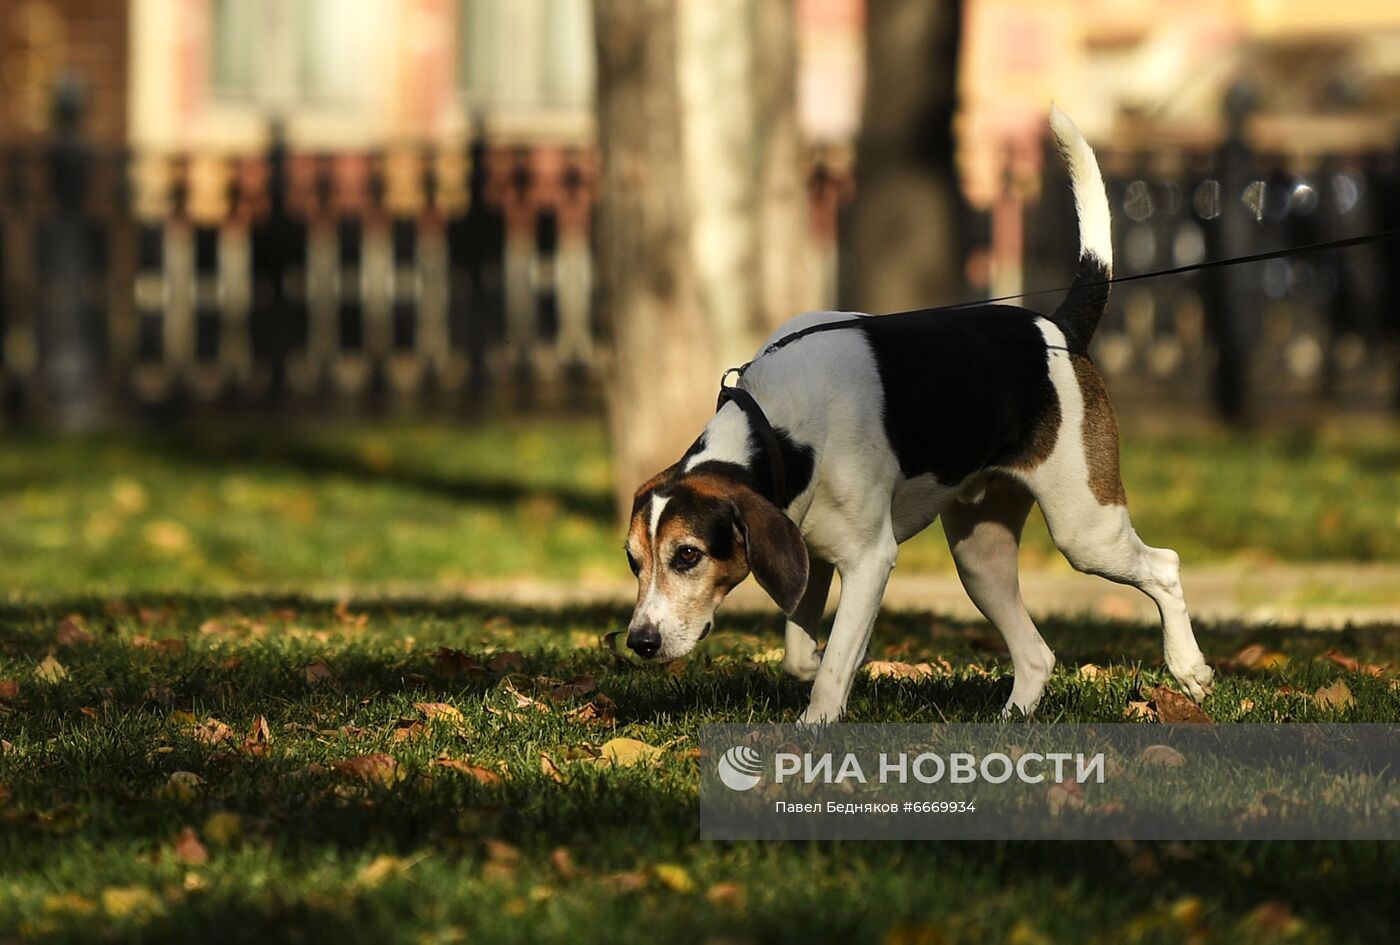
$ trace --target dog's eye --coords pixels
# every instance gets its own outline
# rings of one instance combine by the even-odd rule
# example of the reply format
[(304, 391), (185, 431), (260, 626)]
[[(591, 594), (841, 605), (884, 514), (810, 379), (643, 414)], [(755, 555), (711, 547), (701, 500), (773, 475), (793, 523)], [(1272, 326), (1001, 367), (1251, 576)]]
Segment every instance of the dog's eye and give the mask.
[(638, 576), (640, 572), (640, 564), (630, 551), (625, 549), (625, 553), (627, 558), (628, 564), (634, 576)]
[(682, 545), (675, 553), (672, 564), (673, 568), (678, 571), (687, 571), (694, 567), (700, 560), (703, 553), (693, 545)]

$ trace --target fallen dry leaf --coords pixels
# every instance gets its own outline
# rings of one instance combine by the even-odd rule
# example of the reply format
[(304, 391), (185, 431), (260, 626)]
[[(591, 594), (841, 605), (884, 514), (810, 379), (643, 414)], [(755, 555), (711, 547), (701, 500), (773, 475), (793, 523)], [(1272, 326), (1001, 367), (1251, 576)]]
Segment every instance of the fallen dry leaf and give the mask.
[(649, 885), (649, 877), (647, 873), (640, 871), (628, 871), (608, 874), (599, 878), (600, 884), (614, 892), (625, 893), (640, 891)]
[(490, 672), (503, 674), (523, 671), (525, 663), (524, 655), (517, 651), (506, 651), (496, 655), (487, 662), (486, 667)]
[(68, 673), (65, 667), (51, 653), (35, 667), (34, 674), (37, 679), (50, 683), (56, 683), (67, 677)]
[(443, 768), (461, 773), (473, 778), (483, 784), (490, 785), (500, 784), (501, 780), (500, 775), (493, 771), (462, 760), (445, 757), (435, 758), (429, 766)]
[(242, 820), (238, 814), (225, 811), (219, 811), (210, 815), (206, 820), (201, 831), (202, 836), (209, 842), (220, 848), (228, 848), (237, 845), (242, 837)]
[(1252, 644), (1243, 648), (1229, 659), (1221, 661), (1220, 668), (1229, 671), (1272, 671), (1280, 669), (1288, 663), (1288, 658), (1285, 654), (1268, 649), (1261, 644)]
[(133, 886), (117, 887), (104, 888), (99, 896), (104, 911), (113, 918), (143, 917), (160, 914), (165, 909), (162, 900), (146, 886)]
[(1163, 767), (1179, 768), (1184, 766), (1186, 762), (1185, 756), (1170, 746), (1162, 744), (1147, 746), (1138, 757), (1145, 763)]
[(915, 664), (896, 661), (870, 661), (865, 664), (864, 669), (871, 678), (886, 678), (911, 679), (931, 677), (935, 675), (933, 664), (926, 662)]
[(0, 701), (9, 700), (13, 700), (18, 697), (20, 689), (18, 681), (11, 679), (0, 679)]
[(56, 636), (57, 645), (68, 647), (86, 645), (93, 643), (93, 636), (87, 630), (82, 616), (78, 614), (70, 614), (62, 619), (59, 623)]
[(401, 718), (396, 720), (392, 733), (393, 741), (400, 742), (425, 735), (427, 731), (426, 723), (416, 719)]
[(615, 721), (615, 712), (611, 706), (600, 706), (591, 701), (583, 705), (570, 710), (564, 713), (565, 717), (575, 721), (586, 723), (606, 723)]
[(1157, 711), (1146, 701), (1130, 700), (1123, 713), (1124, 719), (1146, 721), (1155, 721), (1159, 718)]
[(1213, 721), (1191, 698), (1164, 685), (1149, 688), (1144, 687), (1141, 694), (1151, 701), (1161, 721), (1170, 724), (1205, 724)]
[(363, 782), (388, 787), (401, 778), (402, 773), (397, 762), (392, 756), (382, 753), (374, 753), (336, 761), (331, 764), (331, 768), (340, 775)]
[(459, 650), (443, 647), (437, 651), (434, 657), (433, 666), (434, 672), (443, 676), (455, 676), (467, 674), (480, 674), (486, 672), (485, 668), (476, 660)]
[(408, 869), (408, 863), (401, 858), (386, 854), (382, 854), (376, 857), (359, 871), (356, 878), (356, 885), (363, 888), (375, 888), (391, 877), (403, 874)]
[(210, 717), (203, 723), (195, 726), (193, 733), (197, 740), (207, 744), (214, 745), (236, 738), (236, 734), (233, 729), (218, 719)]
[(1268, 933), (1267, 940), (1274, 941), (1294, 937), (1304, 929), (1304, 923), (1293, 915), (1290, 906), (1280, 901), (1274, 900), (1262, 903), (1240, 921), (1241, 925), (1254, 930)]
[(550, 855), (550, 863), (555, 872), (562, 880), (571, 881), (578, 877), (578, 871), (573, 861), (570, 851), (566, 847), (555, 848)]
[(207, 863), (209, 859), (209, 852), (192, 828), (187, 826), (180, 833), (172, 845), (172, 853), (179, 860), (187, 865), (198, 866)]
[(1383, 665), (1371, 664), (1364, 664), (1354, 658), (1346, 656), (1334, 648), (1322, 655), (1328, 660), (1348, 670), (1349, 672), (1377, 677), (1383, 675), (1387, 667)]
[(458, 723), (463, 722), (463, 716), (457, 708), (447, 703), (435, 702), (426, 702), (422, 703), (415, 703), (415, 708), (420, 712), (430, 721), (444, 721)]
[(1052, 817), (1059, 816), (1065, 809), (1078, 809), (1084, 807), (1085, 803), (1082, 786), (1078, 782), (1068, 781), (1051, 784), (1046, 791), (1047, 804)]
[(564, 782), (563, 774), (558, 766), (548, 754), (541, 753), (540, 758), (540, 764), (542, 773), (547, 777), (557, 782)]
[(682, 865), (671, 863), (661, 863), (652, 868), (658, 880), (667, 888), (675, 892), (686, 893), (693, 891), (695, 887), (695, 882), (688, 871)]
[(1078, 667), (1078, 675), (1082, 678), (1088, 680), (1096, 680), (1102, 678), (1106, 678), (1109, 674), (1106, 670), (1093, 663), (1088, 663)]
[(1340, 712), (1354, 704), (1354, 698), (1350, 689), (1345, 680), (1339, 679), (1329, 686), (1320, 688), (1312, 696), (1313, 700), (1319, 707)]
[(619, 737), (605, 742), (601, 748), (596, 763), (618, 767), (629, 767), (643, 762), (650, 763), (656, 762), (664, 750), (636, 739)]
[(1255, 706), (1255, 702), (1251, 699), (1245, 698), (1240, 700), (1238, 707), (1240, 712), (1245, 713), (1252, 711)]
[(742, 911), (746, 902), (746, 893), (743, 887), (733, 882), (721, 882), (713, 885), (707, 890), (706, 895), (707, 900), (716, 905)]
[(264, 715), (258, 715), (254, 720), (245, 738), (244, 747), (251, 751), (258, 751), (269, 743), (272, 737), (269, 724)]
[(314, 686), (329, 682), (332, 678), (332, 674), (327, 664), (323, 661), (318, 660), (311, 663), (303, 668), (303, 677), (308, 684)]

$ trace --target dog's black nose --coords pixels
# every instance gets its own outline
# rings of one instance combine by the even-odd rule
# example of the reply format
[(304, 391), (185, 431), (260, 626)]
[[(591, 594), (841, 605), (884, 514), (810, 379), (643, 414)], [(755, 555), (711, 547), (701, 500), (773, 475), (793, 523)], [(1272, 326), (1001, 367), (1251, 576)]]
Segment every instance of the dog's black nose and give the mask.
[(627, 646), (640, 656), (647, 659), (654, 657), (661, 648), (661, 637), (656, 627), (648, 624), (630, 630), (627, 639)]

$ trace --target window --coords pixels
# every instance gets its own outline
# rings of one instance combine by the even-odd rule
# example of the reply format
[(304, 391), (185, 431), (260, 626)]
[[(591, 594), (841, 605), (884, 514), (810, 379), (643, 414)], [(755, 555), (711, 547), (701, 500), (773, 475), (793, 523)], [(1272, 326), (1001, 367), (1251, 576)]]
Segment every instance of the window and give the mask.
[(459, 0), (459, 88), (474, 108), (513, 107), (567, 109), (585, 107), (591, 102), (595, 78), (591, 0)]

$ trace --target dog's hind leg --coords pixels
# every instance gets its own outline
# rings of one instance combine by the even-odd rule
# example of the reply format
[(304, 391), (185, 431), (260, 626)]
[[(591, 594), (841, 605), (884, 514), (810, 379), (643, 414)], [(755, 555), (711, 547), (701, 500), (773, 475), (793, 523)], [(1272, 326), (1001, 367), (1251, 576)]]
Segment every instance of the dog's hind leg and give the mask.
[(808, 585), (798, 606), (785, 624), (785, 651), (781, 666), (785, 672), (803, 681), (814, 680), (822, 660), (818, 651), (818, 638), (835, 567), (831, 563), (812, 557), (809, 562)]
[(1173, 550), (1149, 547), (1141, 541), (1132, 526), (1119, 473), (1117, 426), (1100, 376), (1089, 360), (1081, 356), (1068, 357), (1057, 352), (1052, 357), (1052, 375), (1060, 399), (1063, 418), (1054, 450), (1045, 461), (1022, 476), (1040, 505), (1054, 541), (1075, 569), (1139, 588), (1156, 603), (1162, 619), (1166, 667), (1194, 699), (1201, 700), (1210, 690), (1213, 677), (1194, 636), (1181, 587), (1178, 556)]
[(971, 600), (1004, 637), (1014, 666), (1013, 690), (1002, 714), (1009, 716), (1015, 709), (1029, 716), (1039, 702), (1056, 660), (1038, 631), (1024, 605), (1020, 591), (1017, 556), (1022, 529), (1034, 499), (1024, 485), (1009, 478), (995, 478), (987, 486), (984, 495), (975, 505), (956, 501), (942, 512), (945, 533), (961, 580)]

